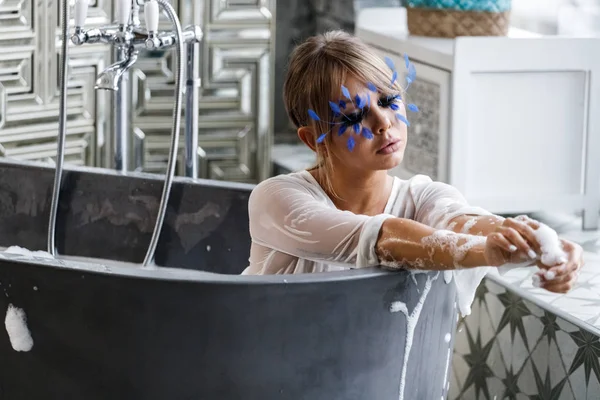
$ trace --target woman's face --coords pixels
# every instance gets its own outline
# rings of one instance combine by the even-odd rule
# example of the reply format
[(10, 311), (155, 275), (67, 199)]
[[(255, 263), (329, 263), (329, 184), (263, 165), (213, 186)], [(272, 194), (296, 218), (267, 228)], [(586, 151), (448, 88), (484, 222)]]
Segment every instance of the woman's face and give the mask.
[[(331, 132), (332, 144), (330, 148), (330, 156), (334, 165), (344, 168), (358, 169), (364, 171), (390, 170), (400, 164), (403, 158), (407, 139), (407, 125), (398, 118), (397, 113), (406, 119), (406, 111), (404, 105), (399, 97), (390, 98), (370, 91), (364, 84), (353, 77), (349, 77), (344, 84), (353, 98), (357, 95), (365, 99), (366, 104), (361, 110), (355, 101), (351, 102), (344, 98), (346, 105), (342, 111), (343, 115), (335, 121), (344, 123), (334, 126)], [(348, 147), (348, 141), (351, 136), (355, 144), (351, 152)], [(344, 133), (339, 134), (340, 127)]]

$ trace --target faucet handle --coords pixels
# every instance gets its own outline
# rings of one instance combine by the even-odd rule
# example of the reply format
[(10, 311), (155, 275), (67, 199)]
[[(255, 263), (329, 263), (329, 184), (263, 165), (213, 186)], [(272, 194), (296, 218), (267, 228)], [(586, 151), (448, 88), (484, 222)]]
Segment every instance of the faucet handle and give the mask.
[(157, 0), (150, 0), (145, 2), (144, 6), (144, 10), (146, 27), (149, 33), (153, 34), (157, 32), (158, 28), (159, 20), (159, 6)]
[(156, 49), (160, 46), (160, 42), (156, 34), (158, 30), (159, 18), (159, 6), (157, 0), (147, 0), (144, 5), (144, 12), (145, 18), (146, 28), (148, 32), (148, 37), (145, 43), (146, 48), (150, 50)]
[(88, 4), (89, 6), (89, 0), (76, 0), (74, 7), (74, 14), (75, 26), (78, 28), (83, 28), (87, 14)]
[(124, 26), (128, 25), (131, 11), (132, 7), (132, 0), (115, 0), (115, 14), (118, 25)]

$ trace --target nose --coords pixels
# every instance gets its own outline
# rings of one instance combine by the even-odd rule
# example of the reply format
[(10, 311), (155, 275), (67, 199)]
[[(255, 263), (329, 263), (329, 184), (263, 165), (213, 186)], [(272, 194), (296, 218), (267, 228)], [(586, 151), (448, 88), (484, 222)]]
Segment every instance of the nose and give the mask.
[(390, 129), (392, 125), (391, 121), (386, 113), (382, 111), (379, 107), (375, 107), (372, 114), (373, 122), (373, 134), (384, 134)]

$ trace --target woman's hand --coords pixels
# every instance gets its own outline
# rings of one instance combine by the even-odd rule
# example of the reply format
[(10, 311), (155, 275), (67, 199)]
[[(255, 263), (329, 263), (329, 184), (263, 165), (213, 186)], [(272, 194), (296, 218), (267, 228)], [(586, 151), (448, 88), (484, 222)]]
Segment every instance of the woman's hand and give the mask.
[(529, 261), (533, 264), (541, 250), (533, 229), (539, 227), (535, 221), (521, 218), (508, 218), (491, 233), (487, 236), (485, 252), (485, 257), (490, 266), (499, 266), (510, 263), (517, 264)]
[(566, 293), (571, 290), (577, 278), (579, 271), (584, 264), (582, 247), (577, 244), (563, 239), (559, 239), (566, 256), (562, 263), (555, 265), (546, 265), (541, 262), (538, 256), (541, 252), (541, 246), (536, 237), (535, 230), (539, 228), (540, 223), (525, 216), (520, 216), (515, 218), (507, 218), (501, 226), (497, 227), (495, 232), (488, 235), (486, 243), (485, 254), (486, 260), (493, 266), (499, 266), (509, 263), (522, 263), (531, 260), (531, 265), (535, 264), (541, 269), (533, 275), (534, 285), (556, 293)]
[(583, 259), (583, 250), (580, 245), (563, 239), (560, 240), (564, 251), (567, 255), (567, 261), (559, 265), (550, 267), (545, 265), (538, 261), (536, 265), (542, 269), (534, 274), (534, 285), (555, 293), (566, 293), (572, 289), (578, 277), (580, 269), (585, 263)]

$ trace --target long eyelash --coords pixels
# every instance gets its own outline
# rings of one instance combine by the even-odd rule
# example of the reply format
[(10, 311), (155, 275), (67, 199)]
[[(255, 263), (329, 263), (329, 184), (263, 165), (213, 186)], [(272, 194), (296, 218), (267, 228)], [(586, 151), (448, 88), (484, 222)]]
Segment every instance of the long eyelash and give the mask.
[(398, 94), (390, 96), (385, 96), (379, 99), (377, 104), (381, 107), (389, 107), (394, 104), (397, 100), (401, 100), (401, 96)]
[(355, 124), (360, 124), (365, 117), (368, 111), (368, 110), (361, 109), (360, 111), (352, 114), (346, 115), (345, 114), (345, 118), (342, 122), (343, 124), (347, 126), (351, 126)]

